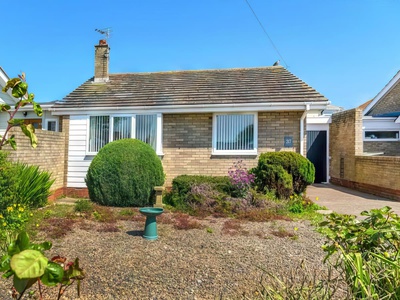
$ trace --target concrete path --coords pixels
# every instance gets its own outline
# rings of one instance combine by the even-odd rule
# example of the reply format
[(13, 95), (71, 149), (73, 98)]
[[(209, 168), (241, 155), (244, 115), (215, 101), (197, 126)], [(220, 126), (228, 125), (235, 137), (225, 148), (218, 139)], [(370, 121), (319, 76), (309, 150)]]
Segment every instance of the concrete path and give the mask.
[[(349, 214), (359, 216), (360, 213), (365, 210), (370, 210), (376, 208), (381, 208), (385, 206), (391, 207), (394, 212), (400, 215), (400, 202), (391, 200), (381, 197), (356, 191), (354, 190), (343, 187), (330, 184), (315, 184), (308, 187), (306, 193), (309, 198), (316, 203), (338, 213), (345, 214)], [(319, 200), (316, 200), (317, 196)]]

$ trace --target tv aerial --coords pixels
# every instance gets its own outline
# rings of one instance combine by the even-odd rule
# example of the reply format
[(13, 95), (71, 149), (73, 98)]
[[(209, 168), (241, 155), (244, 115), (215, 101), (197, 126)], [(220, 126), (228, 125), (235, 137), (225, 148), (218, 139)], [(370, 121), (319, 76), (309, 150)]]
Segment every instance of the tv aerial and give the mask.
[(106, 39), (108, 39), (109, 38), (112, 31), (110, 27), (102, 29), (95, 29), (95, 31), (105, 36), (103, 37)]

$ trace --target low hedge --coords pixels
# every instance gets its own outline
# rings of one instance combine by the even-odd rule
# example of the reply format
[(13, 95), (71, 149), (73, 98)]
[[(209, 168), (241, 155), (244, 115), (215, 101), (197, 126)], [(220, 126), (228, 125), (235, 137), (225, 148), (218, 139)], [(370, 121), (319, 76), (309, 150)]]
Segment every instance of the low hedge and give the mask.
[(175, 207), (184, 208), (188, 206), (190, 201), (190, 195), (192, 187), (204, 184), (208, 185), (218, 192), (229, 195), (234, 191), (234, 189), (228, 176), (212, 176), (190, 175), (180, 175), (173, 179), (172, 184), (172, 188), (170, 192), (164, 197), (164, 203)]

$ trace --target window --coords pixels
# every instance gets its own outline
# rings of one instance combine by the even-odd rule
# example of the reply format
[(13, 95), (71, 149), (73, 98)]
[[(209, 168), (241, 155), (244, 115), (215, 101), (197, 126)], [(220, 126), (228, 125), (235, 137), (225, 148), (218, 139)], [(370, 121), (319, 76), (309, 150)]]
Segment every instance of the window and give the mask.
[(108, 116), (91, 116), (90, 118), (89, 141), (89, 147), (88, 151), (91, 152), (97, 152), (105, 145), (109, 142), (110, 138), (109, 129), (110, 117)]
[(213, 154), (219, 155), (240, 154), (245, 154), (253, 155), (257, 154), (257, 113), (250, 113), (248, 114), (215, 114), (213, 121)]
[(398, 140), (399, 138), (399, 131), (365, 131), (365, 139), (368, 140)]
[(136, 138), (152, 146), (154, 150), (156, 150), (157, 154), (162, 155), (161, 135), (162, 125), (161, 121), (162, 115), (160, 114), (155, 114), (151, 115), (142, 115), (120, 116), (89, 116), (89, 131), (88, 154), (96, 154), (103, 146), (112, 141), (127, 138)]
[(47, 123), (47, 130), (50, 131), (57, 131), (57, 121), (53, 120), (48, 120)]

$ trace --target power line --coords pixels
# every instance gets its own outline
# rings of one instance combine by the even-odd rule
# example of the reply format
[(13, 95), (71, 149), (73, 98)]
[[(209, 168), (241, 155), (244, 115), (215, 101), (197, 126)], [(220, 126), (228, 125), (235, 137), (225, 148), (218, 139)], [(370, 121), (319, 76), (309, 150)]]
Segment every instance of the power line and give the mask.
[(260, 26), (269, 40), (275, 50), (284, 63), (287, 69), (288, 67), (288, 65), (281, 54), (280, 53), (278, 49), (275, 45), (271, 38), (267, 32), (265, 28), (259, 19), (257, 15), (248, 1), (249, 0), (245, 0), (245, 1), (249, 7)]

